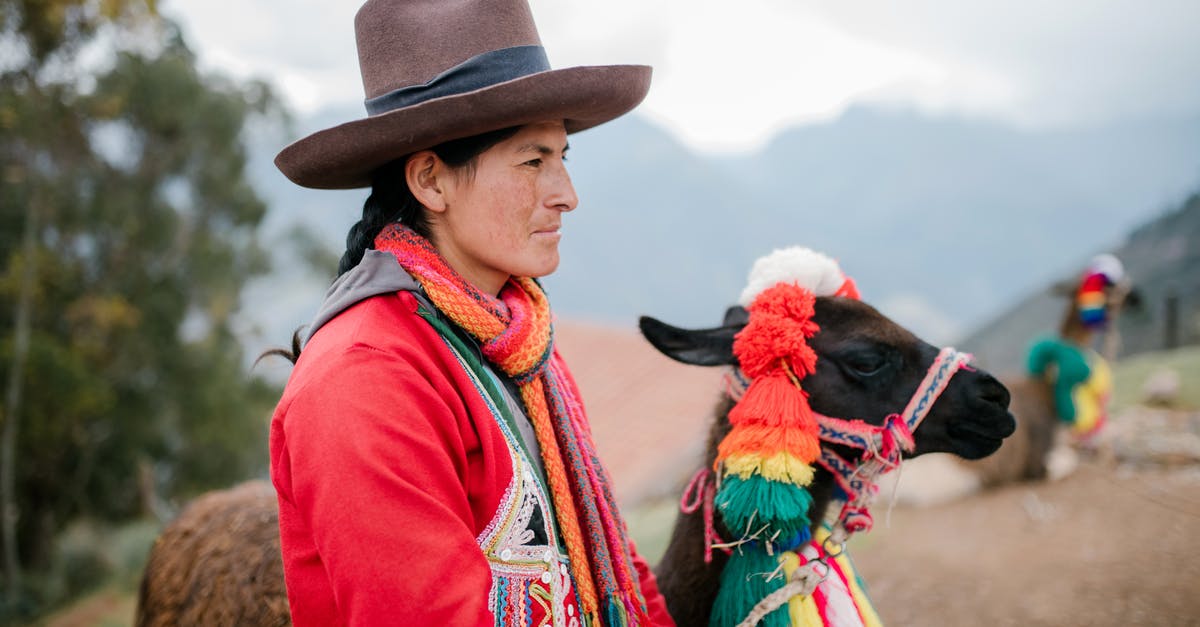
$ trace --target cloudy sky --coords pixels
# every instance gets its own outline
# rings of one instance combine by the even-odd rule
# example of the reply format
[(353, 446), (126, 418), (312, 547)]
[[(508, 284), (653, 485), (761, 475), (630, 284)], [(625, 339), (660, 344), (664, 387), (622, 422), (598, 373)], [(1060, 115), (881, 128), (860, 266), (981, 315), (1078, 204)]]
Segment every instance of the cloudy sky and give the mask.
[[(534, 14), (553, 66), (643, 62), (656, 68), (651, 92), (640, 110), (693, 147), (708, 152), (751, 151), (784, 126), (832, 118), (854, 102), (872, 102), (1002, 120), (1025, 127), (1088, 125), (1120, 118), (1200, 113), (1200, 3), (1195, 0), (769, 0), (532, 0)], [(307, 113), (329, 105), (362, 102), (352, 23), (358, 0), (168, 0), (162, 10), (182, 23), (187, 37), (206, 66), (239, 76), (262, 76), (276, 83), (296, 111)]]

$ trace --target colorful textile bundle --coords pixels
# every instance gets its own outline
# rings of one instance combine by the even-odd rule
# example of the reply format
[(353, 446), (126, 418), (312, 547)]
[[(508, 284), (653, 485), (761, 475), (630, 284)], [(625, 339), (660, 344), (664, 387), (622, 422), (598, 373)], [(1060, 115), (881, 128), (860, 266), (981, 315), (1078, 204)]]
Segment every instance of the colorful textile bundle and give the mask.
[(1027, 359), (1027, 369), (1032, 377), (1046, 379), (1051, 386), (1056, 414), (1059, 420), (1072, 426), (1072, 431), (1076, 436), (1085, 437), (1095, 433), (1103, 426), (1106, 420), (1107, 406), (1112, 386), (1112, 376), (1106, 361), (1094, 351), (1080, 347), (1074, 343), (1053, 337), (1046, 337), (1038, 340), (1030, 348)]
[(571, 564), (576, 590), (587, 624), (614, 626), (649, 624), (646, 604), (642, 598), (624, 526), (594, 447), (582, 406), (574, 397), (564, 365), (554, 357), (549, 305), (539, 284), (533, 279), (512, 277), (496, 298), (478, 290), (449, 267), (429, 242), (404, 225), (392, 224), (376, 237), (375, 248), (392, 253), (403, 268), (419, 282), (435, 307), (478, 340), (484, 356), (518, 384), (525, 409), (533, 425), (550, 486), (556, 518)]
[(791, 625), (835, 627), (881, 627), (882, 623), (866, 592), (866, 588), (845, 551), (830, 556), (824, 548), (825, 540), (831, 535), (826, 527), (818, 527), (812, 541), (800, 551), (786, 553), (780, 560), (785, 578), (790, 578), (803, 565), (823, 558), (827, 566), (827, 575), (816, 587), (811, 594), (791, 597), (786, 606)]
[[(778, 251), (756, 262), (741, 303), (749, 310), (749, 323), (735, 338), (734, 351), (743, 373), (753, 381), (729, 414), (732, 429), (719, 445), (715, 470), (721, 478), (715, 501), (727, 528), (742, 539), (724, 570), (712, 617), (713, 625), (737, 625), (759, 601), (785, 584), (781, 555), (810, 542), (812, 496), (806, 488), (813, 480), (814, 465), (820, 457), (819, 427), (800, 382), (816, 369), (817, 356), (807, 342), (819, 329), (813, 320), (815, 297), (831, 295), (858, 297), (857, 290), (830, 258), (807, 249), (794, 248)], [(781, 627), (788, 625), (788, 611), (777, 610), (766, 616), (763, 624)]]

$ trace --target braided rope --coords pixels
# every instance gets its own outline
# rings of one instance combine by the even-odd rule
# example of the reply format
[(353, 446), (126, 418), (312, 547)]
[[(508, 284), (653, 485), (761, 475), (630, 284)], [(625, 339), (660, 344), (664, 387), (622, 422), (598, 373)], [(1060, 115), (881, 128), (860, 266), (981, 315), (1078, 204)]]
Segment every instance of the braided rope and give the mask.
[(598, 611), (597, 597), (588, 557), (579, 523), (579, 516), (572, 498), (572, 491), (545, 399), (545, 391), (542, 381), (536, 379), (519, 388), (529, 413), (542, 454), (561, 532), (564, 538), (576, 575), (576, 586), (585, 614), (590, 615)]
[(806, 596), (812, 593), (829, 574), (829, 569), (822, 575), (816, 576), (816, 563), (825, 564), (824, 558), (808, 562), (796, 570), (790, 581), (781, 588), (764, 597), (737, 627), (754, 627), (768, 615), (785, 605), (794, 596)]

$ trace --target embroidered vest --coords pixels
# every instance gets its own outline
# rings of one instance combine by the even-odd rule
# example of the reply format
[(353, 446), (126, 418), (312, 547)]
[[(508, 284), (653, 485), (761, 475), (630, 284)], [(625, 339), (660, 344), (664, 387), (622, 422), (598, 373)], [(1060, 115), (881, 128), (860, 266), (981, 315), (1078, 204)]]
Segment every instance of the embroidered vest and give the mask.
[(422, 302), (417, 313), (434, 327), (474, 384), (476, 392), (484, 399), (493, 419), (507, 442), (513, 471), (512, 477), (490, 522), (477, 536), (477, 542), (491, 569), (492, 583), (488, 598), (497, 626), (551, 625), (558, 627), (580, 627), (579, 608), (568, 558), (557, 529), (546, 479), (539, 465), (530, 461), (539, 459), (538, 451), (530, 449), (521, 436), (517, 421), (504, 397), (503, 384), (481, 358), (477, 348)]

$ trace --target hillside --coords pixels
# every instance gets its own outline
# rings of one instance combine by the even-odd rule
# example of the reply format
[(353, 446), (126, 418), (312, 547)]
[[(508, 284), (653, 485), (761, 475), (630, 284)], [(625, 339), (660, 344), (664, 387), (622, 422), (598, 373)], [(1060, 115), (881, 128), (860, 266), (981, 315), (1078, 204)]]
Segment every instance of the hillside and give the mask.
[[(1178, 346), (1200, 343), (1200, 192), (1177, 207), (1133, 230), (1121, 245), (1111, 250), (1122, 260), (1140, 296), (1141, 306), (1128, 311), (1119, 321), (1122, 348), (1119, 356), (1127, 356), (1168, 347), (1167, 342), (1172, 341)], [(974, 352), (982, 364), (994, 370), (1010, 371), (1021, 368), (1027, 346), (1033, 338), (1057, 330), (1066, 305), (1062, 297), (1053, 295), (1048, 286), (1025, 298), (963, 339), (959, 345)], [(1178, 308), (1174, 335), (1168, 339), (1167, 306), (1169, 298), (1174, 298)], [(1082, 270), (1082, 262), (1056, 278), (1066, 281)]]

